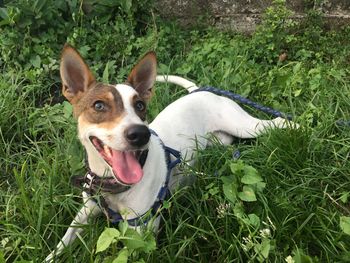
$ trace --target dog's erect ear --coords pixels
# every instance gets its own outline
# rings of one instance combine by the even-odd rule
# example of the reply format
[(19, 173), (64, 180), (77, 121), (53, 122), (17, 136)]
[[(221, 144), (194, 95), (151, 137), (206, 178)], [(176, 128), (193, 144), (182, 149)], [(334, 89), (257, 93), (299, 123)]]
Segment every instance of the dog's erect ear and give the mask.
[(80, 55), (74, 48), (67, 44), (65, 44), (62, 53), (60, 67), (60, 73), (62, 81), (62, 91), (64, 96), (73, 104), (78, 101), (82, 93), (86, 91), (91, 84), (95, 81), (95, 79), (89, 68)]
[(132, 70), (127, 80), (130, 85), (139, 93), (141, 97), (147, 101), (151, 98), (152, 94), (152, 88), (154, 84), (156, 78), (157, 70), (156, 72), (157, 65), (156, 54), (153, 52), (148, 52), (138, 63)]

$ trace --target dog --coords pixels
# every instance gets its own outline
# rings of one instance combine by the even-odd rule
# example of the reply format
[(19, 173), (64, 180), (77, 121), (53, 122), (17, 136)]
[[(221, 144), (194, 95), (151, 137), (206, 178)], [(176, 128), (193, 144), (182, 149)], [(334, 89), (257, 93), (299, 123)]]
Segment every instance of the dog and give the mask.
[[(190, 91), (198, 88), (194, 83), (176, 76), (156, 76), (157, 59), (154, 52), (149, 52), (134, 66), (125, 83), (114, 85), (105, 84), (97, 82), (90, 69), (78, 52), (71, 46), (66, 44), (62, 52), (60, 67), (63, 94), (73, 107), (73, 112), (78, 124), (78, 136), (86, 151), (89, 169), (88, 180), (84, 182), (83, 205), (54, 251), (46, 259), (46, 263), (51, 261), (83, 231), (79, 226), (89, 223), (88, 219), (108, 210), (113, 211), (123, 220), (130, 222), (144, 214), (162, 201), (158, 194), (167, 187), (172, 191), (175, 187), (181, 185), (183, 178), (177, 170), (168, 171), (167, 164), (176, 158), (165, 153), (166, 146), (181, 154), (182, 160), (190, 165), (194, 162), (194, 155), (198, 147), (204, 148), (209, 144), (208, 135), (213, 134), (224, 144), (231, 144), (234, 137), (245, 138), (255, 138), (269, 128), (284, 128), (291, 125), (281, 117), (270, 120), (261, 120), (251, 116), (233, 101), (227, 98), (203, 91), (189, 94), (170, 104), (148, 125), (146, 121), (146, 111), (147, 105), (152, 96), (155, 81), (176, 83)], [(99, 193), (103, 200), (103, 206), (93, 198), (94, 180), (106, 185), (101, 187)], [(159, 215), (152, 223), (156, 230), (159, 224)], [(140, 228), (140, 226), (130, 223), (132, 227)]]

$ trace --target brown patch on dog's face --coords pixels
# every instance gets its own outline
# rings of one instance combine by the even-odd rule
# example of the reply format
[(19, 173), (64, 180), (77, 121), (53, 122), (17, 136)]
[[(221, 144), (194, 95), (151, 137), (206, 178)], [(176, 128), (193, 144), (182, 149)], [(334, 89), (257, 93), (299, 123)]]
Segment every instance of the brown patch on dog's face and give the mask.
[(147, 105), (145, 101), (138, 95), (134, 95), (131, 100), (131, 104), (133, 107), (135, 111), (135, 112), (143, 122), (144, 121), (146, 120), (146, 111)]
[(100, 83), (96, 83), (93, 87), (90, 87), (77, 103), (73, 105), (74, 111), (74, 115), (77, 117), (82, 116), (86, 122), (93, 124), (99, 124), (105, 126), (115, 125), (118, 120), (123, 116), (124, 112), (124, 107), (123, 103), (122, 98), (118, 91), (112, 86)]

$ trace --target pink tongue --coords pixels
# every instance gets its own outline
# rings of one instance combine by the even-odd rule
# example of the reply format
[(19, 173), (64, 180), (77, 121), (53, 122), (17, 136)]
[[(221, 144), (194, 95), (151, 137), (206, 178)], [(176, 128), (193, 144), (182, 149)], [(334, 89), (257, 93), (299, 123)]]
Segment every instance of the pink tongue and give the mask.
[(133, 153), (129, 152), (122, 152), (120, 151), (112, 150), (112, 163), (111, 163), (114, 173), (118, 180), (119, 180), (123, 183), (128, 184), (134, 184), (138, 182), (142, 179), (143, 175), (143, 171), (138, 161), (135, 157)]

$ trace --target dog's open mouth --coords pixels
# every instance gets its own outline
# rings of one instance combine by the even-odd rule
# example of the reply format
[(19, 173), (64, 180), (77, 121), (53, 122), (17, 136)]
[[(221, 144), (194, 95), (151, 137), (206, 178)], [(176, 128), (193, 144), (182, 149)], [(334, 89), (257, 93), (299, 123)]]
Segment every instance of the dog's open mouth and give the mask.
[(141, 155), (142, 151), (120, 151), (113, 149), (105, 144), (99, 139), (96, 137), (90, 137), (90, 140), (94, 146), (101, 156), (112, 169), (115, 178), (120, 182), (124, 184), (131, 185), (137, 183), (141, 180), (143, 176), (143, 171), (139, 159)]

